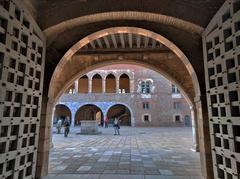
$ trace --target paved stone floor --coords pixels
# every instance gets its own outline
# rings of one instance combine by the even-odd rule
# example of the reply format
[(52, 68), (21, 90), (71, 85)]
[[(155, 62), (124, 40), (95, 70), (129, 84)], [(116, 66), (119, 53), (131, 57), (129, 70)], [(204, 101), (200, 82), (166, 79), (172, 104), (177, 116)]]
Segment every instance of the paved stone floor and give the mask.
[(73, 179), (78, 178), (85, 179), (99, 179), (97, 178), (106, 179), (110, 178), (119, 179), (131, 179), (129, 178), (138, 179), (201, 179), (199, 153), (191, 151), (192, 139), (191, 128), (141, 128), (121, 127), (120, 131), (121, 135), (117, 136), (113, 136), (113, 128), (101, 128), (102, 134), (100, 135), (78, 135), (79, 128), (71, 129), (71, 132), (68, 138), (64, 138), (62, 134), (53, 133), (53, 142), (54, 146), (51, 150), (50, 156), (49, 173), (48, 177), (46, 179), (58, 178), (62, 179), (66, 178)]

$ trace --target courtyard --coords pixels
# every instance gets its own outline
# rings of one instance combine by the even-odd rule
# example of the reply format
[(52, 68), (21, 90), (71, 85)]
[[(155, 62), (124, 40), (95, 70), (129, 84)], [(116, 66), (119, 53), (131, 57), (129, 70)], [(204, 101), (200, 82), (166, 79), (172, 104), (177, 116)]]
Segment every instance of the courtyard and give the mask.
[(192, 136), (192, 128), (186, 127), (181, 128), (177, 127), (139, 128), (141, 127), (121, 127), (120, 132), (121, 135), (114, 136), (114, 131), (112, 127), (108, 128), (100, 128), (102, 134), (98, 135), (81, 135), (77, 134), (80, 129), (76, 127), (71, 129), (70, 135), (66, 138), (64, 138), (63, 134), (56, 134), (56, 130), (54, 127), (52, 139), (54, 145), (50, 152), (49, 169), (49, 174), (45, 179), (58, 178), (64, 179), (65, 178), (82, 178), (80, 179), (91, 178), (95, 179), (102, 178), (121, 178), (152, 179), (201, 179), (201, 171), (200, 166), (199, 153), (193, 152), (191, 149), (193, 143)]

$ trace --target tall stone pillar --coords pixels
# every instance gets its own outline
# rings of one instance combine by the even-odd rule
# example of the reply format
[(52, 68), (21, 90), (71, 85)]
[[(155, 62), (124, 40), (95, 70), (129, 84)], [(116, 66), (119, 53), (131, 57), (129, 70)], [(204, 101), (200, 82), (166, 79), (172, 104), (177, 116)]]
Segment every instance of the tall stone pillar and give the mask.
[(191, 113), (192, 127), (193, 139), (193, 143), (192, 150), (196, 152), (199, 152), (199, 137), (198, 132), (197, 117), (197, 113), (196, 108), (191, 106), (190, 109)]
[(71, 111), (71, 127), (74, 127), (75, 120), (75, 116), (76, 112), (75, 111)]
[(197, 114), (198, 133), (199, 135), (199, 142), (200, 156), (201, 166), (203, 177), (205, 179), (212, 179), (214, 178), (213, 174), (213, 170), (212, 157), (211, 150), (210, 133), (208, 116), (207, 105), (207, 101), (206, 96), (200, 96), (195, 98), (195, 102)]
[(88, 81), (88, 93), (92, 93), (92, 77), (90, 77)]
[(134, 93), (134, 79), (130, 79), (130, 93)]
[(78, 78), (74, 83), (74, 93), (78, 93), (79, 89), (78, 91)]
[(119, 77), (117, 77), (116, 80), (116, 93), (119, 93)]
[(105, 76), (102, 80), (102, 93), (106, 93), (106, 78)]
[(42, 102), (41, 120), (40, 122), (39, 137), (37, 162), (36, 179), (39, 179), (43, 177), (41, 176), (46, 176), (48, 172), (49, 156), (49, 152), (52, 140), (50, 139), (52, 138), (51, 135), (52, 135), (51, 130), (51, 125), (53, 113), (54, 104), (53, 100), (49, 99), (48, 100), (46, 96), (44, 96)]

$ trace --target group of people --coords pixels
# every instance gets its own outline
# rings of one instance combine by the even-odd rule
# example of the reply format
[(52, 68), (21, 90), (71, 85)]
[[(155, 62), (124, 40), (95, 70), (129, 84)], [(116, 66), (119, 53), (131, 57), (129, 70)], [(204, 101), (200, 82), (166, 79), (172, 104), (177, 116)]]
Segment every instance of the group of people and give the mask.
[(61, 132), (62, 125), (64, 128), (64, 137), (67, 137), (70, 131), (70, 119), (67, 117), (64, 121), (63, 123), (61, 119), (58, 120), (56, 128), (57, 128), (57, 134), (60, 134)]
[[(63, 123), (61, 119), (58, 120), (56, 128), (57, 130), (57, 134), (61, 134), (61, 128), (64, 127), (64, 137), (67, 137), (70, 131), (70, 119), (67, 117), (64, 121)], [(120, 135), (120, 130), (119, 132), (120, 126), (120, 122), (121, 122), (118, 118), (114, 118), (113, 125), (115, 133), (114, 135)], [(105, 122), (105, 128), (108, 128), (108, 124), (109, 122), (107, 116), (104, 122)]]

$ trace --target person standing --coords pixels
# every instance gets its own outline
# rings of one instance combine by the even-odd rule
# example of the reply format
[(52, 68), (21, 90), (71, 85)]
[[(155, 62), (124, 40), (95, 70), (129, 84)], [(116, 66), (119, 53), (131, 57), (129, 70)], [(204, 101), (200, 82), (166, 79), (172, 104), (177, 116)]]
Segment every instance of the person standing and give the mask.
[(57, 130), (57, 134), (60, 134), (61, 133), (62, 121), (60, 118), (57, 123), (57, 127), (56, 125)]
[(109, 121), (107, 116), (106, 115), (105, 122), (105, 128), (108, 128), (108, 123)]
[(119, 128), (120, 130), (120, 122), (117, 117), (116, 119), (115, 117), (114, 122), (114, 126), (115, 134), (113, 135), (120, 135)]
[(65, 130), (64, 131), (64, 137), (67, 137), (69, 133), (70, 129), (70, 122), (69, 117), (67, 117), (64, 123)]

